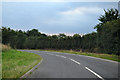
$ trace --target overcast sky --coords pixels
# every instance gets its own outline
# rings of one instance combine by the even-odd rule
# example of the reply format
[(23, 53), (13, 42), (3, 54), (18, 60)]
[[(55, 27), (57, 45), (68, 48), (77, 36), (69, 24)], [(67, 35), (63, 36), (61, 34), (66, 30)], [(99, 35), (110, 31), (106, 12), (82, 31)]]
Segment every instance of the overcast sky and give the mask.
[(33, 28), (37, 29), (41, 32), (47, 33), (50, 34), (65, 33), (69, 34), (73, 34), (77, 33), (82, 34), (89, 33), (95, 31), (93, 28), (98, 22), (98, 17), (99, 19), (100, 15), (104, 14), (104, 13), (103, 9), (118, 8), (118, 3), (116, 2), (3, 2), (2, 5), (2, 25), (8, 27), (9, 27), (13, 29), (17, 29), (26, 30), (33, 29)]

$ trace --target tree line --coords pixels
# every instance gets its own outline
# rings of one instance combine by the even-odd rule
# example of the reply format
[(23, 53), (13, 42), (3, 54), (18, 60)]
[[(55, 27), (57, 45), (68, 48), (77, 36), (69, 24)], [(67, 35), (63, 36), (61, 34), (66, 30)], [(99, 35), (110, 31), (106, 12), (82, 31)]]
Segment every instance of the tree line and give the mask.
[(87, 34), (86, 34), (82, 36), (78, 34), (74, 34), (73, 36), (67, 36), (63, 33), (64, 34), (54, 35), (50, 36), (42, 33), (40, 32), (36, 29), (29, 30), (25, 32), (26, 31), (18, 30), (14, 30), (9, 28), (3, 27), (1, 28), (2, 32), (2, 43), (5, 44), (9, 44), (12, 48), (23, 49), (58, 49), (71, 50), (82, 51), (91, 52), (102, 53), (115, 54), (119, 55), (120, 53), (120, 19), (119, 14), (117, 9), (108, 9), (103, 11), (105, 11), (105, 14), (99, 17), (101, 18), (97, 19), (101, 22), (94, 27), (97, 31), (98, 32), (94, 32)]

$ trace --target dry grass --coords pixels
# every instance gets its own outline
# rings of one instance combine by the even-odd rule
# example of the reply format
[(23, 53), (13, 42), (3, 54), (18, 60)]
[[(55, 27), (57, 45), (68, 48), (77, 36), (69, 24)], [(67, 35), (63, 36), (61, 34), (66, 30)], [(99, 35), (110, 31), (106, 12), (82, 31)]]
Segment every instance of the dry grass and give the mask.
[(7, 51), (11, 49), (12, 48), (8, 45), (0, 44), (0, 50), (4, 52), (5, 51)]

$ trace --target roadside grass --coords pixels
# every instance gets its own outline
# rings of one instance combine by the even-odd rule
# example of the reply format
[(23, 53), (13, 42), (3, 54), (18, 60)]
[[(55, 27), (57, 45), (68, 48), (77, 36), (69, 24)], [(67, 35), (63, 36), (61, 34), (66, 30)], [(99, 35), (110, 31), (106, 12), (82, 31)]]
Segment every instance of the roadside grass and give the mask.
[(7, 51), (11, 49), (12, 48), (8, 45), (5, 45), (0, 43), (0, 50), (3, 51)]
[(88, 56), (95, 57), (99, 58), (106, 59), (114, 61), (120, 62), (120, 56), (112, 54), (107, 54), (103, 53), (105, 54), (101, 53), (93, 53), (83, 52), (70, 50), (44, 50), (40, 49), (40, 51), (46, 51), (55, 52), (68, 53), (75, 54)]
[(33, 53), (23, 52), (11, 49), (11, 50), (6, 51), (2, 52), (2, 76), (3, 80), (5, 78), (16, 78), (16, 79), (20, 77), (25, 74), (25, 73), (31, 69), (40, 62), (42, 58), (38, 55)]

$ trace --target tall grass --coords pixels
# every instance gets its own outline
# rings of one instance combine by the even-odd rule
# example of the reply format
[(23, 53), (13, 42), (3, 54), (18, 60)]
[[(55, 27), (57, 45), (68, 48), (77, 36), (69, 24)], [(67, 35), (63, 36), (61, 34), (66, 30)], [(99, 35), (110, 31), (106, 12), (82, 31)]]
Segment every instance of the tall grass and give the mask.
[(5, 51), (7, 51), (11, 49), (12, 48), (8, 45), (5, 45), (0, 43), (0, 50), (4, 52)]

